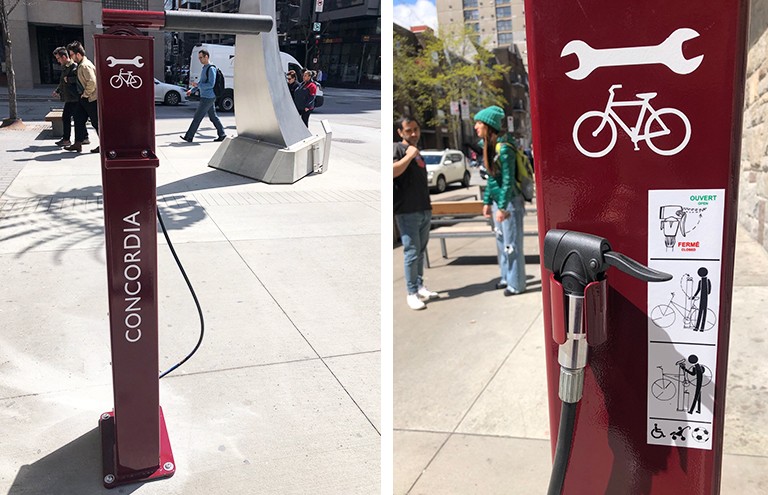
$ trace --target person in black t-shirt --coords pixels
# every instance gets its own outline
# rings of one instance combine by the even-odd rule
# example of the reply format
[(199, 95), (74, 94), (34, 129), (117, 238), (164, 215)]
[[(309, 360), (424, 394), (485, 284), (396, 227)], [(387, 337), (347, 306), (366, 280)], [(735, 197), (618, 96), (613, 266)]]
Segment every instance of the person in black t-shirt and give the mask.
[(398, 123), (398, 133), (403, 140), (393, 145), (393, 176), (394, 216), (400, 232), (404, 250), (404, 263), (407, 292), (407, 303), (411, 309), (418, 310), (426, 308), (425, 301), (439, 296), (438, 293), (428, 290), (423, 284), (423, 271), (425, 252), (428, 244), (431, 221), (431, 210), (426, 165), (420, 154), (417, 146), (420, 136), (420, 125), (414, 118), (404, 117)]

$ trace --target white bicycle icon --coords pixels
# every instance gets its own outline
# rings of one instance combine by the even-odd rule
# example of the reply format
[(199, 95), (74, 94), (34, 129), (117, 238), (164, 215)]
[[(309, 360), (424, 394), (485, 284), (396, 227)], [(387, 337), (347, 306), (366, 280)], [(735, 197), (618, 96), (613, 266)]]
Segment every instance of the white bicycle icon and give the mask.
[(142, 79), (138, 75), (134, 75), (132, 71), (125, 71), (122, 69), (120, 69), (119, 74), (113, 75), (110, 79), (110, 84), (113, 88), (118, 89), (124, 84), (129, 87), (136, 89), (140, 88), (142, 85)]
[[(681, 111), (674, 108), (664, 108), (657, 110), (650, 105), (650, 100), (657, 96), (656, 92), (635, 94), (639, 100), (629, 101), (614, 101), (614, 90), (621, 88), (621, 84), (614, 84), (609, 89), (610, 96), (604, 111), (595, 110), (586, 112), (575, 122), (573, 130), (573, 139), (574, 143), (581, 153), (589, 157), (598, 158), (606, 155), (612, 150), (616, 143), (618, 133), (616, 123), (629, 135), (634, 145), (634, 151), (639, 150), (638, 142), (645, 140), (649, 148), (659, 155), (670, 156), (680, 152), (688, 143), (691, 136), (691, 128), (689, 120)], [(654, 144), (653, 139), (672, 134), (670, 128), (665, 124), (664, 119), (676, 118), (681, 120), (685, 130), (685, 134), (679, 144), (668, 150)], [(618, 107), (632, 107), (639, 106), (640, 110), (637, 122), (634, 127), (628, 127), (614, 109)], [(593, 150), (587, 149), (579, 138), (579, 130), (583, 125), (586, 135), (595, 138), (595, 142), (587, 142)], [(606, 134), (602, 134), (602, 140), (599, 136), (606, 127), (606, 123), (610, 133), (610, 139), (607, 145), (604, 145)], [(662, 146), (668, 147), (669, 139), (663, 141)], [(642, 133), (640, 132), (641, 126), (647, 115)]]

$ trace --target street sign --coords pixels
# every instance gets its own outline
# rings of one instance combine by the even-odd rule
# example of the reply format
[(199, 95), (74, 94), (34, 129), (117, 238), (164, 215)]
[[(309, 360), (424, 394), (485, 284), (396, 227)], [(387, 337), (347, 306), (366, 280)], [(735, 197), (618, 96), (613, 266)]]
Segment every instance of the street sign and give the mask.
[(314, 22), (313, 25), (313, 31), (316, 32), (320, 32), (321, 30), (321, 23), (319, 22)]
[(461, 118), (464, 120), (469, 120), (470, 116), (469, 103), (467, 99), (461, 99), (460, 102)]
[(315, 11), (316, 13), (320, 13), (324, 11), (323, 10), (324, 0), (316, 0), (315, 3)]
[(450, 104), (450, 114), (456, 116), (460, 115), (459, 102), (457, 101), (451, 101)]

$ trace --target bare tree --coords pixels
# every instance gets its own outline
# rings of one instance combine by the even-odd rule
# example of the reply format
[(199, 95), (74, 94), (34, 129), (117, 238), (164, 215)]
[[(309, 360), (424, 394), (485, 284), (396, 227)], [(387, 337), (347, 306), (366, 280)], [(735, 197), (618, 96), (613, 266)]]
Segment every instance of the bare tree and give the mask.
[(16, 85), (15, 74), (13, 66), (12, 49), (12, 42), (9, 27), (8, 18), (12, 12), (21, 0), (0, 0), (0, 26), (3, 36), (3, 43), (5, 47), (5, 57), (9, 99), (9, 117), (3, 120), (1, 126), (7, 126), (17, 122), (22, 122), (18, 115), (16, 96)]

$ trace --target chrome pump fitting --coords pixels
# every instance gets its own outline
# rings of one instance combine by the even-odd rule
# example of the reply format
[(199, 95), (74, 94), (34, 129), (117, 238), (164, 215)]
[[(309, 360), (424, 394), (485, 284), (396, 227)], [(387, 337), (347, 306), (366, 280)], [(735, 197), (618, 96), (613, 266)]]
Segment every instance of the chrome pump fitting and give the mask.
[(561, 367), (560, 372), (559, 397), (565, 403), (577, 403), (583, 395), (584, 369), (588, 361), (587, 324), (585, 313), (585, 290), (590, 283), (604, 280), (606, 271), (612, 266), (634, 277), (647, 282), (659, 282), (671, 280), (672, 275), (652, 269), (620, 253), (613, 251), (606, 239), (581, 232), (553, 229), (545, 234), (543, 263), (546, 269), (552, 272), (556, 281), (561, 285), (565, 296), (562, 322), (564, 329), (552, 329), (555, 334), (564, 335), (565, 339), (559, 347), (558, 360)]

